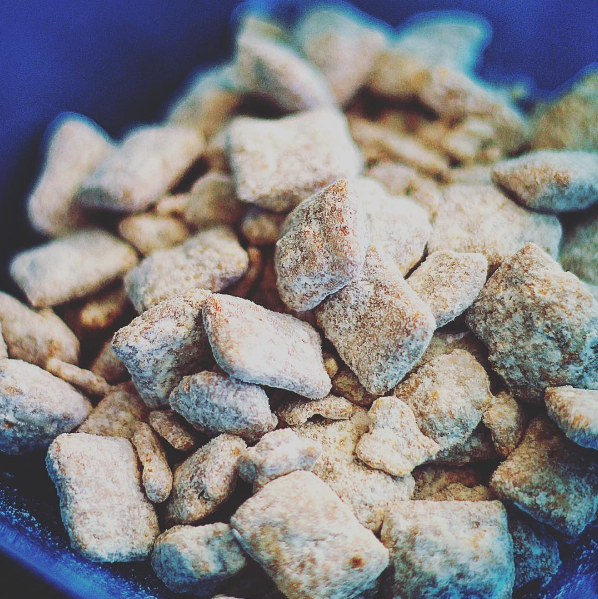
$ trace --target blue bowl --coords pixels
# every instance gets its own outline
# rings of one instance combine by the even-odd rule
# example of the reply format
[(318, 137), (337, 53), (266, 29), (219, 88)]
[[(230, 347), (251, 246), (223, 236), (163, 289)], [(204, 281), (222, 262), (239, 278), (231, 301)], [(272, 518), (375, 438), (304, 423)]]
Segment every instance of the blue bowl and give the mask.
[[(86, 3), (79, 0), (0, 2), (0, 71), (3, 89), (0, 98), (0, 237), (3, 243), (0, 255), (0, 288), (16, 292), (6, 272), (12, 253), (42, 241), (27, 225), (23, 203), (36, 178), (41, 159), (40, 142), (47, 126), (60, 111), (76, 111), (89, 116), (116, 138), (135, 122), (158, 121), (169, 98), (200, 65), (223, 59), (230, 51), (229, 20), (240, 3), (230, 0), (211, 2), (141, 0), (131, 3), (106, 0), (101, 3)], [(479, 0), (406, 0), (387, 2), (361, 0), (352, 4), (395, 27), (420, 11), (455, 9), (482, 14), (495, 31), (480, 71), (487, 80), (528, 79), (540, 95), (550, 94), (566, 84), (576, 73), (598, 58), (598, 1), (528, 0), (483, 2)], [(155, 578), (148, 564), (94, 564), (72, 552), (60, 519), (58, 500), (44, 467), (42, 454), (16, 458), (0, 455), (0, 550), (6, 557), (0, 563), (7, 564), (12, 560), (45, 581), (43, 595), (79, 597), (89, 599), (115, 597), (164, 598), (175, 597)], [(598, 597), (598, 537), (596, 525), (575, 542), (562, 547), (563, 567), (548, 584), (531, 583), (515, 594), (519, 599), (586, 599)], [(277, 2), (274, 11), (285, 18), (309, 3)], [(33, 596), (26, 578), (14, 596)], [(270, 2), (252, 2), (251, 6), (271, 11)]]

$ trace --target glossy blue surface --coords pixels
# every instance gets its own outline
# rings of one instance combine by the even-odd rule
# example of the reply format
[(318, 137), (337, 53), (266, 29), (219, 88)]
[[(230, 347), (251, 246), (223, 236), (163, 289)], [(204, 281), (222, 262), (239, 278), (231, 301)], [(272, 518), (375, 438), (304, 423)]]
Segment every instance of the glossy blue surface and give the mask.
[[(40, 140), (47, 125), (59, 112), (71, 110), (86, 114), (116, 137), (135, 122), (158, 120), (169, 97), (199, 65), (225, 57), (229, 49), (229, 21), (237, 2), (226, 0), (211, 2), (154, 0), (86, 2), (82, 0), (32, 0), (20, 2), (0, 1), (0, 266), (0, 289), (14, 289), (5, 274), (9, 255), (40, 240), (27, 226), (22, 203), (38, 172)], [(594, 0), (481, 1), (477, 0), (399, 0), (391, 2), (357, 1), (352, 4), (395, 26), (421, 10), (461, 9), (483, 14), (495, 32), (480, 71), (490, 80), (522, 75), (532, 79), (539, 90), (549, 92), (558, 88), (591, 62), (598, 60), (598, 2)], [(37, 455), (24, 458), (0, 457), (0, 550), (43, 576), (55, 589), (74, 597), (96, 598), (117, 597), (174, 597), (153, 577), (148, 564), (100, 565), (88, 562), (72, 552), (60, 521), (57, 498), (43, 468), (43, 456)], [(543, 588), (532, 585), (517, 595), (522, 598), (590, 599), (598, 596), (596, 527), (574, 543), (563, 548), (564, 569)], [(278, 2), (276, 11), (288, 16), (300, 3)], [(253, 2), (258, 6), (270, 6), (268, 2)]]

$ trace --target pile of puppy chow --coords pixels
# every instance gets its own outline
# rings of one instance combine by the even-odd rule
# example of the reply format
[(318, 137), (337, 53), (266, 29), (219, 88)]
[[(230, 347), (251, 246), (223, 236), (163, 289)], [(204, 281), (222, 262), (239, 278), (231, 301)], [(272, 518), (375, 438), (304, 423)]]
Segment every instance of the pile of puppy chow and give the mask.
[(572, 542), (596, 520), (598, 509), (598, 215), (591, 206), (598, 203), (598, 71), (587, 71), (558, 96), (526, 116), (516, 105), (526, 90), (520, 85), (493, 87), (473, 75), (490, 32), (481, 20), (437, 14), (394, 30), (354, 12), (316, 6), (287, 28), (263, 15), (247, 14), (241, 21), (231, 62), (198, 75), (158, 125), (141, 125), (114, 141), (90, 120), (70, 113), (53, 123), (42, 172), (27, 202), (31, 225), (50, 240), (13, 258), (9, 271), (29, 304), (0, 292), (0, 451), (14, 456), (43, 450), (72, 547), (94, 562), (150, 561), (157, 576), (172, 590), (207, 597), (270, 598), (477, 597), (504, 599), (531, 580), (547, 580), (560, 568), (559, 544)]

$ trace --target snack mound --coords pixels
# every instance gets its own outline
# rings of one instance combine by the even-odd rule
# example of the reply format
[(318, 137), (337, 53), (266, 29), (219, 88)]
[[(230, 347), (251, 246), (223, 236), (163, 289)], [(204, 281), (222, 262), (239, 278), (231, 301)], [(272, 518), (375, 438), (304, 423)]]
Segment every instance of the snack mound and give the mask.
[(531, 117), (518, 110), (512, 89), (483, 83), (472, 73), (490, 33), (483, 20), (439, 13), (395, 31), (354, 11), (316, 6), (288, 28), (262, 15), (245, 14), (230, 63), (200, 74), (157, 125), (143, 125), (114, 141), (89, 119), (71, 115), (58, 119), (50, 136), (44, 168), (27, 204), (31, 226), (51, 239), (13, 258), (9, 271), (29, 305), (0, 291), (0, 451), (14, 456), (44, 450), (48, 472), (58, 491), (62, 518), (74, 550), (99, 563), (149, 560), (155, 573), (171, 591), (205, 597), (319, 599), (476, 597), (506, 599), (527, 582), (548, 579), (560, 568), (558, 541), (580, 535), (598, 516), (598, 216), (592, 206), (598, 203), (598, 89), (592, 72)]

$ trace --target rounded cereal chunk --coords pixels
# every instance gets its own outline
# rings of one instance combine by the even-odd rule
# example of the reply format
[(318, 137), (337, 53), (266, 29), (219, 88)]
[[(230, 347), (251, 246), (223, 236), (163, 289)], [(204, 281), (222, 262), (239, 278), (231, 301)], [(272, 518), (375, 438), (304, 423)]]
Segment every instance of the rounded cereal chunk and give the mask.
[(76, 194), (83, 180), (91, 173), (113, 148), (113, 144), (104, 131), (93, 122), (80, 114), (66, 113), (56, 118), (51, 124), (46, 134), (50, 136), (46, 151), (46, 157), (42, 172), (35, 187), (27, 201), (27, 211), (30, 223), (40, 233), (52, 236), (64, 235), (86, 224), (89, 219), (76, 201)]
[(212, 362), (211, 350), (202, 321), (202, 309), (210, 294), (209, 290), (195, 289), (183, 295), (178, 295), (160, 303), (146, 311), (116, 333), (112, 342), (113, 350), (126, 366), (141, 396), (150, 408), (169, 406), (168, 399), (171, 392), (183, 377), (208, 367)]
[(575, 151), (538, 151), (496, 164), (492, 171), (492, 181), (514, 195), (519, 202), (531, 209), (541, 212), (556, 213), (583, 210), (598, 202), (598, 153)]
[(142, 465), (142, 483), (148, 499), (154, 503), (162, 503), (167, 499), (171, 491), (173, 478), (165, 453), (159, 438), (148, 424), (141, 422), (136, 422), (131, 440)]
[(265, 385), (288, 390), (311, 399), (318, 399), (326, 396), (331, 389), (331, 381), (324, 367), (320, 337), (313, 327), (290, 315), (273, 312), (244, 299), (214, 293), (206, 302), (203, 311), (204, 325), (217, 363), (227, 374), (244, 382)]
[(102, 377), (90, 371), (52, 357), (46, 363), (45, 368), (48, 372), (74, 386), (89, 396), (100, 397), (104, 396), (110, 391), (111, 387)]
[(240, 117), (232, 121), (227, 134), (227, 150), (231, 162), (238, 199), (277, 212), (286, 212), (314, 193), (337, 179), (355, 177), (361, 172), (363, 164), (361, 154), (350, 137), (345, 117), (342, 113), (331, 110), (316, 110), (302, 113), (275, 120)]
[(185, 225), (176, 218), (149, 213), (130, 215), (121, 220), (118, 226), (119, 235), (137, 249), (144, 256), (149, 254), (156, 250), (173, 247), (184, 241), (189, 235), (189, 231)]
[(35, 365), (20, 360), (4, 359), (0, 361), (0, 451), (10, 455), (23, 455), (39, 449), (44, 449), (59, 435), (73, 430), (85, 420), (92, 408), (88, 399), (68, 384)]
[(442, 450), (448, 449), (467, 439), (481, 421), (482, 416), (492, 399), (489, 388), (489, 379), (485, 370), (470, 352), (462, 350), (456, 350), (448, 354), (439, 356), (418, 369), (395, 388), (394, 395), (408, 405), (413, 411), (417, 424), (424, 435), (437, 442)]
[(583, 447), (598, 450), (598, 390), (576, 389), (570, 386), (547, 388), (544, 397), (549, 416), (570, 439)]
[(279, 239), (282, 226), (285, 216), (284, 214), (275, 213), (256, 207), (250, 207), (247, 211), (241, 223), (241, 232), (251, 245), (257, 246), (272, 245)]
[(175, 449), (184, 452), (188, 452), (194, 450), (198, 444), (198, 435), (194, 433), (192, 429), (185, 420), (172, 410), (156, 410), (149, 413), (149, 424), (156, 432), (161, 437), (165, 440)]
[(110, 153), (84, 181), (78, 193), (78, 201), (83, 207), (128, 213), (142, 211), (158, 201), (170, 189), (177, 183), (187, 169), (202, 153), (205, 143), (202, 135), (191, 128), (169, 124), (140, 127), (129, 133), (118, 147)]
[(386, 266), (375, 250), (371, 247), (359, 276), (348, 285), (325, 300), (315, 309), (318, 324), (335, 347), (342, 359), (357, 376), (360, 382), (370, 394), (382, 394), (398, 383), (421, 357), (431, 338), (436, 325), (428, 306), (412, 291), (399, 272)]
[(33, 307), (45, 307), (52, 306), (88, 296), (108, 286), (123, 275), (137, 263), (137, 254), (130, 246), (104, 231), (90, 229), (77, 232), (32, 249), (20, 253), (11, 261), (10, 272), (13, 279), (25, 293)]
[(179, 593), (190, 593), (204, 597), (208, 597), (219, 591), (230, 579), (240, 574), (249, 565), (249, 561), (234, 537), (229, 524), (216, 523), (202, 526), (176, 526), (162, 533), (156, 540), (151, 558), (151, 564), (155, 573), (170, 590)]
[(504, 458), (508, 456), (518, 445), (522, 438), (526, 428), (528, 419), (523, 409), (515, 399), (507, 391), (502, 391), (494, 396), (490, 405), (485, 412), (482, 419), (485, 426), (489, 429), (492, 436), (493, 443), (498, 453)]
[(491, 367), (499, 374), (515, 397), (541, 405), (545, 388), (553, 386), (573, 385), (583, 388), (598, 388), (598, 373), (595, 368), (598, 357), (598, 304), (584, 284), (572, 274), (564, 272), (559, 264), (537, 246), (530, 243), (506, 260), (488, 281), (467, 314), (466, 321), (469, 328), (487, 345)]
[(206, 371), (183, 378), (177, 387), (171, 392), (169, 400), (171, 407), (198, 430), (211, 436), (221, 433), (227, 433), (240, 436), (249, 442), (255, 441), (276, 427), (278, 419), (271, 412), (267, 395), (261, 387), (237, 381), (224, 374)]
[(306, 401), (301, 399), (284, 401), (276, 410), (276, 414), (281, 421), (289, 426), (294, 426), (305, 423), (314, 416), (317, 415), (330, 420), (344, 420), (350, 418), (353, 413), (353, 404), (345, 398), (333, 395), (329, 395), (322, 399), (311, 401)]
[(115, 353), (109, 339), (104, 345), (90, 367), (90, 371), (103, 378), (109, 383), (114, 385), (125, 381), (129, 378), (129, 374), (125, 366)]
[(217, 226), (200, 232), (179, 246), (154, 252), (128, 273), (125, 279), (125, 287), (128, 295), (138, 312), (142, 312), (165, 300), (198, 288), (217, 292), (238, 281), (248, 269), (248, 255), (240, 245), (236, 234), (229, 227)]
[(73, 547), (89, 560), (99, 562), (119, 562), (142, 561), (150, 555), (155, 538), (159, 533), (158, 519), (153, 507), (142, 491), (137, 457), (131, 444), (127, 439), (78, 433), (61, 435), (51, 444), (46, 457), (46, 466), (59, 494), (62, 519)]
[(429, 254), (425, 261), (411, 274), (407, 280), (412, 289), (429, 305), (439, 328), (453, 320), (467, 309), (473, 302), (486, 282), (488, 263), (486, 258), (483, 254), (475, 253), (459, 253), (448, 250), (436, 252)]
[(363, 264), (369, 243), (367, 215), (361, 205), (357, 189), (351, 181), (339, 179), (301, 204), (290, 213), (283, 227), (283, 234), (276, 244), (275, 262), (277, 275), (277, 284), (280, 295), (289, 309), (300, 311), (313, 309), (327, 296), (341, 289), (357, 276)]
[(422, 434), (417, 425), (413, 411), (402, 401), (392, 396), (377, 399), (373, 404), (368, 413), (371, 421), (370, 430), (362, 436), (357, 445), (355, 453), (357, 457), (370, 467), (382, 470), (394, 476), (403, 476), (410, 473), (416, 466), (430, 459), (441, 449), (436, 442)]

